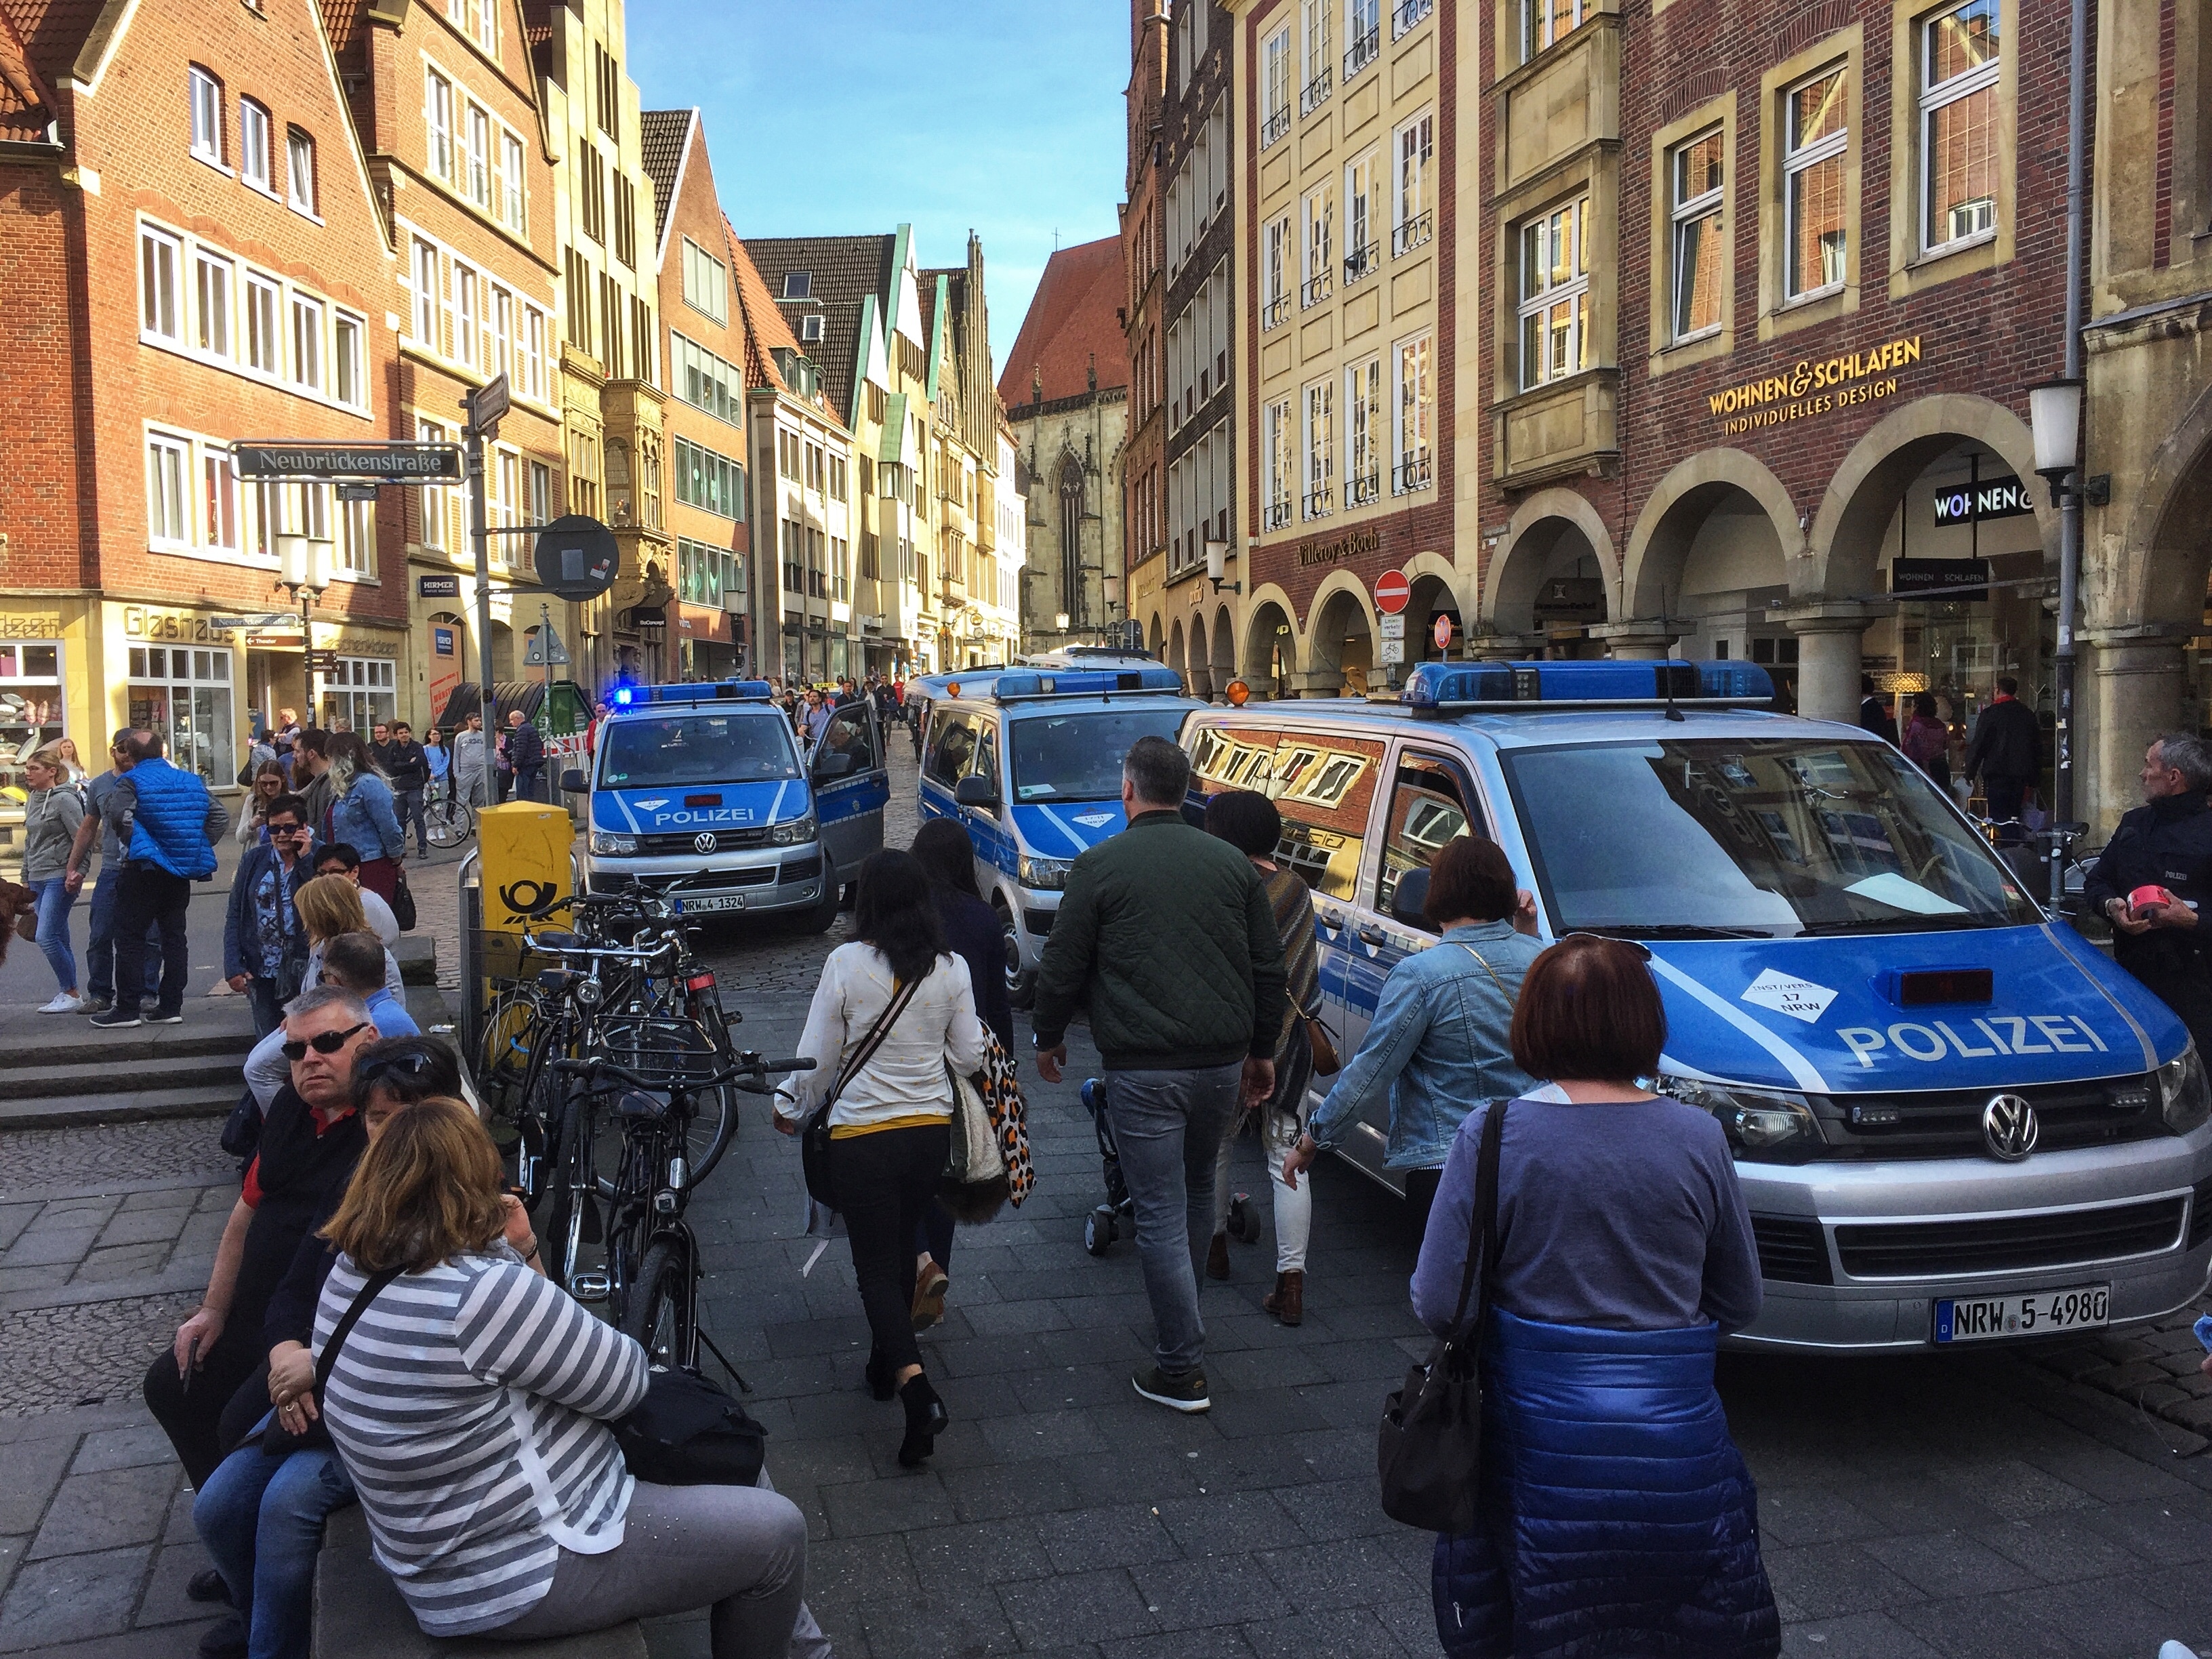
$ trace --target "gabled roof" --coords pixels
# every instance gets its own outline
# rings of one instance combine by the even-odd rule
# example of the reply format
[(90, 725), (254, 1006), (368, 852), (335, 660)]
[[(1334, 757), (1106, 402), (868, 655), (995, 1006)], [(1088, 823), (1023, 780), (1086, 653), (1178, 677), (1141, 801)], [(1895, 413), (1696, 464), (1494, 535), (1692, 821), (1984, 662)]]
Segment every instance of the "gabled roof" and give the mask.
[[(744, 325), (744, 361), (742, 369), (747, 391), (766, 388), (796, 395), (778, 369), (775, 352), (786, 349), (819, 363), (818, 356), (800, 344), (743, 241), (738, 238), (726, 216), (723, 222), (736, 301)], [(817, 406), (842, 427), (848, 424), (842, 411), (834, 404), (826, 388), (817, 392)]]
[(696, 108), (677, 111), (645, 111), (641, 113), (641, 166), (654, 185), (655, 246), (659, 248), (665, 236), (693, 125), (700, 116)]
[(1084, 394), (1094, 360), (1100, 388), (1127, 388), (1130, 380), (1127, 341), (1116, 313), (1124, 289), (1120, 239), (1110, 237), (1055, 252), (1048, 260), (1018, 333), (1005, 361), (999, 383), (1000, 397), (1008, 408), (1018, 408), (1035, 401), (1038, 380), (1046, 401)]
[[(832, 406), (842, 412), (853, 410), (855, 381), (863, 371), (863, 301), (889, 291), (895, 272), (896, 235), (874, 235), (749, 239), (744, 244), (774, 306), (790, 326), (796, 317), (815, 311), (823, 317), (823, 339), (805, 349), (819, 368)], [(810, 299), (783, 301), (786, 276), (793, 270), (808, 272)]]
[(0, 140), (40, 143), (59, 112), (53, 88), (70, 78), (73, 67), (107, 9), (106, 0), (0, 0)]

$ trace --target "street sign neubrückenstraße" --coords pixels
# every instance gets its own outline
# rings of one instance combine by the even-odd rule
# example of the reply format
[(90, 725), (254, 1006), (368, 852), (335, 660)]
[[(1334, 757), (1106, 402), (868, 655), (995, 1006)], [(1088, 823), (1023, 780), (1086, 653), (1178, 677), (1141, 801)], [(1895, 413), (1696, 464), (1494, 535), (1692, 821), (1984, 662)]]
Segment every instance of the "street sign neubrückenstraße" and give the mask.
[(458, 447), (435, 444), (337, 444), (242, 441), (231, 446), (234, 471), (240, 478), (366, 478), (410, 482), (429, 479), (459, 479), (462, 475), (461, 454)]

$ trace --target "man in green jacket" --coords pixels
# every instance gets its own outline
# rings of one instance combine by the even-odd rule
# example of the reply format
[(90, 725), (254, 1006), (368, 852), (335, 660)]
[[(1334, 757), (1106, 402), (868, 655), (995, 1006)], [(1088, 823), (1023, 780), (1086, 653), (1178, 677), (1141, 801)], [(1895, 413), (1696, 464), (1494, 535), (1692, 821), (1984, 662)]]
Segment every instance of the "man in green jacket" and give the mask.
[(1241, 852), (1184, 822), (1181, 810), (1191, 773), (1186, 755), (1164, 738), (1140, 738), (1125, 756), (1122, 794), (1128, 827), (1076, 859), (1040, 963), (1032, 1020), (1041, 1076), (1059, 1082), (1067, 1023), (1087, 989), (1091, 1030), (1105, 1066), (1109, 1115), (1133, 1205), (1139, 1259), (1158, 1330), (1156, 1361), (1132, 1379), (1139, 1395), (1183, 1413), (1207, 1410), (1197, 1265), (1211, 1238), (1215, 1157), (1243, 1098), (1263, 1100), (1273, 1091), (1273, 1054), (1285, 1013), (1285, 972), (1279, 935), (1260, 877)]

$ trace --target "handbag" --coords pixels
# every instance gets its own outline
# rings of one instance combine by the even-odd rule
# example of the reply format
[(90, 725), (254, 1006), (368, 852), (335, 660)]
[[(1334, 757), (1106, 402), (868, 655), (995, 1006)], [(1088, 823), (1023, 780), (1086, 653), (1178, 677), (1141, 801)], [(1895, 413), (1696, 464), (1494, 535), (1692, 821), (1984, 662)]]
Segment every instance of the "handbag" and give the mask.
[(843, 1089), (872, 1057), (920, 987), (920, 978), (901, 988), (845, 1063), (822, 1104), (808, 1118), (799, 1132), (805, 1184), (811, 1198), (829, 1210), (837, 1208), (834, 1187), (830, 1173), (830, 1114)]
[(1300, 1016), (1304, 1024), (1314, 1075), (1320, 1077), (1333, 1076), (1341, 1070), (1341, 1061), (1333, 1041), (1317, 1012), (1300, 1010)]
[[(1376, 1443), (1382, 1509), (1387, 1515), (1404, 1524), (1447, 1534), (1465, 1534), (1476, 1526), (1481, 1461), (1483, 1395), (1480, 1355), (1497, 1249), (1497, 1195), (1503, 1125), (1507, 1102), (1492, 1101), (1481, 1133), (1468, 1249), (1452, 1332), (1437, 1344), (1425, 1361), (1410, 1369), (1402, 1387), (1387, 1400)], [(1468, 1318), (1470, 1295), (1476, 1290), (1479, 1263), (1480, 1284), (1471, 1324)]]
[(319, 1403), (318, 1413), (299, 1433), (285, 1429), (273, 1413), (258, 1440), (263, 1451), (280, 1455), (295, 1451), (327, 1447), (332, 1443), (319, 1404), (325, 1397), (331, 1369), (347, 1336), (376, 1297), (405, 1270), (404, 1266), (394, 1266), (371, 1277), (355, 1297), (338, 1322), (317, 1362), (314, 1395)]
[(35, 943), (38, 936), (36, 902), (33, 902), (15, 911), (14, 918), (14, 930), (17, 937), (27, 943)]
[(674, 1369), (652, 1372), (644, 1400), (611, 1426), (630, 1473), (639, 1480), (662, 1486), (720, 1485), (750, 1486), (757, 1485), (764, 1462), (766, 1430), (731, 1395), (695, 1370)]
[(416, 906), (402, 869), (394, 872), (395, 886), (391, 905), (397, 925), (403, 933), (411, 932), (416, 925), (417, 918)]

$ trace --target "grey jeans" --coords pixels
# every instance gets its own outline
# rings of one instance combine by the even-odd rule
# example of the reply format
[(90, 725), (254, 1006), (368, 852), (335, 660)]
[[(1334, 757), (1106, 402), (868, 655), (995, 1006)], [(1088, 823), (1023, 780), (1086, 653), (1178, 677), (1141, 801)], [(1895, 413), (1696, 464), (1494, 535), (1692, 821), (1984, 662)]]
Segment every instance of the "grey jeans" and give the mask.
[(829, 1659), (830, 1646), (803, 1604), (807, 1522), (795, 1505), (775, 1493), (763, 1470), (759, 1487), (635, 1486), (625, 1519), (624, 1541), (611, 1552), (587, 1556), (562, 1549), (552, 1584), (545, 1596), (523, 1616), (485, 1635), (507, 1640), (549, 1638), (598, 1631), (629, 1620), (710, 1608), (709, 1654), (720, 1659)]
[(1157, 1328), (1156, 1362), (1163, 1371), (1180, 1375), (1203, 1361), (1203, 1329), (1198, 1297), (1200, 1266), (1212, 1236), (1216, 1156), (1235, 1119), (1241, 1088), (1242, 1062), (1210, 1068), (1112, 1072), (1107, 1075), (1108, 1110), (1122, 1171), (1132, 1196), (1140, 1267)]

